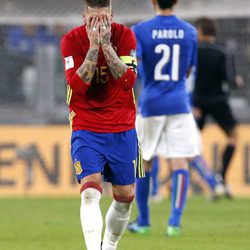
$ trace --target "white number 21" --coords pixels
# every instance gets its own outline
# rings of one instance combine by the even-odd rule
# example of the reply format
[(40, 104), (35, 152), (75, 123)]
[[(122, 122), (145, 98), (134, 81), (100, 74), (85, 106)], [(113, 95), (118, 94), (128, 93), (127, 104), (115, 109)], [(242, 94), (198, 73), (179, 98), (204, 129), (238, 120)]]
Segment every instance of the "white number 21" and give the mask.
[(158, 44), (155, 48), (155, 53), (160, 54), (162, 54), (162, 57), (155, 67), (154, 76), (155, 80), (158, 81), (170, 81), (170, 80), (174, 81), (178, 81), (179, 79), (179, 71), (180, 45), (176, 44), (173, 45), (172, 58), (172, 69), (171, 76), (168, 74), (164, 74), (162, 73), (164, 66), (170, 62), (171, 50), (171, 49), (168, 45), (164, 44)]

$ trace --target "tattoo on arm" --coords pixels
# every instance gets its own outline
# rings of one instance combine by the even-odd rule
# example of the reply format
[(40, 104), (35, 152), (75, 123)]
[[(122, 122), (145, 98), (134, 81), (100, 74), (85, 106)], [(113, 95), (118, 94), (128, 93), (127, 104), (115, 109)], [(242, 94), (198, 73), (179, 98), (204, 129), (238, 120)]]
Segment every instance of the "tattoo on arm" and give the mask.
[(105, 58), (111, 73), (115, 79), (118, 79), (122, 77), (126, 72), (128, 68), (128, 66), (121, 61), (111, 45), (107, 45), (109, 46), (104, 46), (102, 47)]
[(86, 83), (91, 83), (92, 80), (94, 76), (96, 68), (98, 57), (99, 49), (97, 48), (90, 48), (88, 52), (82, 65), (78, 68), (77, 73), (80, 78)]

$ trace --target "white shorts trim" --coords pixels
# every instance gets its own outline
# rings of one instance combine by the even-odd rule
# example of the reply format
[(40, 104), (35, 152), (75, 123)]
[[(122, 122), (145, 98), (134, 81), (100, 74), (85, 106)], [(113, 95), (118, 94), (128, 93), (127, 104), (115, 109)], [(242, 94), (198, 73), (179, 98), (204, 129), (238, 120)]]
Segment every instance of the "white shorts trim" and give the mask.
[(144, 160), (151, 160), (155, 156), (161, 156), (167, 158), (191, 158), (200, 154), (200, 148), (197, 130), (195, 121), (192, 114), (181, 114), (179, 115), (164, 116), (160, 116), (148, 117), (144, 118), (140, 115), (137, 115), (136, 122), (136, 127), (139, 139), (141, 144), (143, 157)]

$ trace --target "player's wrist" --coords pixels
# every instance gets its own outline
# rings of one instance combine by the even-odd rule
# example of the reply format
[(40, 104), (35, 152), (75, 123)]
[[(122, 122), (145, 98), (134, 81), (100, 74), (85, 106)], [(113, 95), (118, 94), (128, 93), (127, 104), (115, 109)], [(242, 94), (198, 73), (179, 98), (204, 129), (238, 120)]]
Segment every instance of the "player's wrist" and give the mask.
[(101, 46), (104, 50), (105, 49), (112, 47), (111, 42), (106, 42), (108, 43), (102, 43)]
[(100, 46), (100, 44), (90, 44), (90, 49), (97, 50), (95, 49), (99, 50)]

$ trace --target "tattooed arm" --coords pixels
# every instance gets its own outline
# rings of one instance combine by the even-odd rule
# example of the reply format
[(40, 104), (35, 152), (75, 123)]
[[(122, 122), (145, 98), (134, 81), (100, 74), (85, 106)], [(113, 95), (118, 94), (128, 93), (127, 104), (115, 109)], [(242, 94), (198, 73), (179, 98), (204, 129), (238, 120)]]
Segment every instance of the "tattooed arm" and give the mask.
[(90, 43), (90, 47), (83, 63), (78, 69), (76, 73), (77, 73), (80, 78), (86, 83), (90, 84), (94, 76), (96, 68), (98, 57), (100, 44), (99, 23), (99, 18), (95, 16), (91, 16), (87, 21), (87, 25), (86, 27), (88, 36)]
[(128, 66), (120, 60), (118, 56), (111, 45), (104, 45), (106, 46), (102, 46), (103, 52), (107, 63), (111, 73), (115, 79), (118, 79), (122, 77), (126, 72), (128, 68)]
[(120, 78), (125, 74), (128, 69), (127, 65), (121, 61), (117, 54), (114, 50), (112, 46), (110, 41), (111, 35), (111, 24), (109, 18), (105, 16), (101, 18), (101, 25), (100, 29), (101, 43), (102, 49), (107, 63), (111, 73), (115, 79), (119, 79)]
[(90, 84), (94, 76), (96, 68), (98, 57), (99, 49), (100, 48), (90, 47), (83, 63), (78, 69), (77, 72), (78, 76), (86, 83)]

